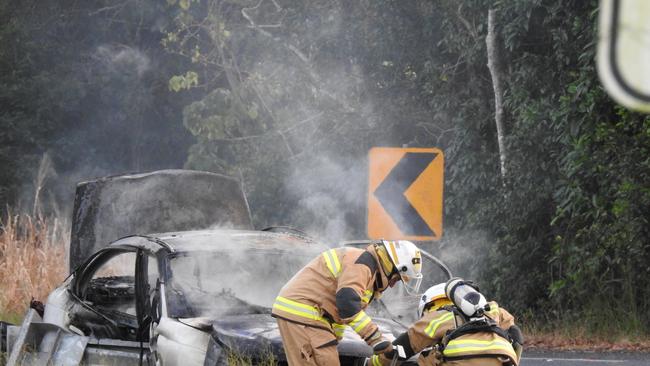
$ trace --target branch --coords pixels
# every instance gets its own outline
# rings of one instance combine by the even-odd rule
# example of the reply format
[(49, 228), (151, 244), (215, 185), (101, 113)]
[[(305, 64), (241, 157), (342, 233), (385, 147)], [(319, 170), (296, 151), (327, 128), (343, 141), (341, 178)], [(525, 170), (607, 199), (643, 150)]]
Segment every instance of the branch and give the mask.
[(462, 8), (463, 6), (461, 2), (457, 10), (457, 15), (462, 24), (463, 24), (472, 36), (474, 39), (478, 40), (478, 34), (475, 28), (470, 23), (462, 14)]
[(505, 147), (504, 134), (505, 133), (503, 123), (504, 116), (503, 97), (504, 93), (502, 83), (503, 75), (497, 37), (495, 29), (495, 11), (491, 8), (488, 13), (488, 33), (486, 37), (488, 67), (490, 71), (495, 97), (495, 118), (497, 133), (500, 161), (500, 166), (503, 185), (506, 186), (507, 170), (506, 166), (507, 160), (507, 156)]
[(316, 119), (320, 117), (325, 113), (321, 111), (321, 112), (315, 114), (301, 121), (295, 123), (291, 126), (286, 129), (285, 132), (288, 132), (297, 128)]
[[(266, 25), (257, 25), (246, 11), (250, 10), (254, 10), (260, 7), (264, 0), (260, 0), (256, 6), (248, 8), (242, 8), (241, 12), (243, 17), (247, 20), (250, 24), (249, 28), (278, 28), (284, 25), (282, 23)], [(282, 10), (278, 3), (274, 0), (271, 0), (278, 12)]]
[[(308, 57), (295, 46), (286, 42), (267, 31), (261, 28), (279, 28), (283, 26), (281, 23), (269, 25), (257, 25), (255, 22), (247, 12), (249, 10), (254, 10), (261, 6), (264, 0), (260, 0), (256, 6), (249, 8), (242, 8), (241, 12), (243, 17), (249, 22), (248, 28), (254, 29), (266, 37), (270, 38), (274, 41), (280, 44), (297, 56), (302, 61), (306, 64), (311, 77), (315, 80), (320, 80), (314, 72), (313, 72), (309, 57)], [(283, 10), (276, 1), (272, 1), (278, 11)]]
[(125, 7), (130, 1), (131, 0), (127, 0), (123, 2), (122, 3), (110, 6), (104, 7), (88, 13), (89, 16), (93, 16), (99, 14), (103, 12), (119, 9)]
[(248, 16), (247, 10), (252, 10), (256, 9), (260, 7), (264, 0), (260, 0), (258, 4), (256, 6), (248, 8), (242, 8), (241, 12), (243, 17), (250, 23), (252, 27), (256, 27), (255, 23), (249, 15)]

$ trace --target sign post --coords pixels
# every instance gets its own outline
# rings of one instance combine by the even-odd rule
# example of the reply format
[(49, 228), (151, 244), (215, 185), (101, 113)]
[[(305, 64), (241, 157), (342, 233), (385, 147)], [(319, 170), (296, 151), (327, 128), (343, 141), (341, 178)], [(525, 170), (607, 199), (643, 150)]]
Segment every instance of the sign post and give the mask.
[(434, 148), (372, 148), (369, 153), (368, 236), (372, 239), (400, 239), (420, 241), (437, 240), (442, 237), (443, 189), (444, 156), (441, 150)]

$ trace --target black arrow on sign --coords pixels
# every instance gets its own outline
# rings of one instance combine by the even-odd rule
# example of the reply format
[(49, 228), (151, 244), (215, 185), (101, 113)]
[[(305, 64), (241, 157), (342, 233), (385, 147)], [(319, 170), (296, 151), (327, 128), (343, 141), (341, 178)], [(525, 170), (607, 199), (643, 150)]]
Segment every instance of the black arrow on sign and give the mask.
[(408, 189), (436, 157), (438, 153), (432, 153), (428, 152), (424, 153), (407, 152), (374, 192), (374, 194), (380, 202), (386, 211), (404, 234), (411, 236), (435, 236), (432, 230), (406, 198), (405, 193)]

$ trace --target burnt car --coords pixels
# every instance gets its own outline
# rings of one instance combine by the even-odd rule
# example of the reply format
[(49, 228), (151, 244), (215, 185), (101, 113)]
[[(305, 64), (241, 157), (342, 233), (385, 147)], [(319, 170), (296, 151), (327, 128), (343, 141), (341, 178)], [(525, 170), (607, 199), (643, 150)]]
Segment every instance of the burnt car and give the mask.
[[(42, 320), (28, 317), (14, 345), (9, 364), (33, 363), (56, 364), (138, 364), (175, 365), (286, 364), (280, 336), (275, 320), (271, 316), (271, 307), (279, 290), (303, 265), (329, 248), (296, 233), (240, 230), (213, 230), (209, 231), (193, 231), (125, 237), (94, 253), (48, 296)], [(361, 365), (373, 350), (349, 328), (338, 346), (342, 365)], [(368, 311), (385, 335), (395, 336), (404, 331), (406, 319), (392, 312), (388, 303), (374, 302)], [(396, 303), (414, 313), (416, 298)], [(444, 277), (450, 276), (444, 265), (438, 263)], [(368, 243), (353, 243), (349, 245), (363, 246)]]
[[(207, 365), (286, 364), (276, 323), (269, 313), (279, 289), (305, 264), (328, 248), (301, 233), (285, 228), (253, 231), (251, 215), (241, 182), (235, 178), (207, 172), (180, 170), (165, 170), (153, 172), (106, 177), (79, 183), (76, 190), (69, 253), (70, 276), (49, 295), (44, 308), (29, 309), (21, 326), (0, 324), (2, 350), (9, 353), (8, 365)], [(387, 336), (397, 336), (413, 320), (418, 298), (402, 296), (399, 288), (390, 290), (367, 310)], [(372, 350), (349, 328), (338, 346), (342, 365), (359, 365)], [(444, 265), (423, 251), (434, 265), (424, 265), (424, 269), (437, 270), (438, 283), (451, 276)], [(364, 248), (370, 241), (345, 243)], [(208, 227), (231, 228), (226, 229), (195, 231)], [(426, 277), (435, 284), (435, 275), (428, 273)], [(135, 233), (164, 233), (126, 236)]]

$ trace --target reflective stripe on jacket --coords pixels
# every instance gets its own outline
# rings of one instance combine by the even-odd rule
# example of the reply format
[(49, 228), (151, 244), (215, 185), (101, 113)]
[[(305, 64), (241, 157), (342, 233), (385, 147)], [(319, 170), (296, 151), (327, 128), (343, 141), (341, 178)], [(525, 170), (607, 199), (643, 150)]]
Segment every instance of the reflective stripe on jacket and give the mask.
[(274, 304), (272, 311), (274, 316), (307, 325), (329, 329), (340, 339), (343, 335), (344, 325), (348, 325), (365, 340), (376, 332), (378, 328), (364, 310), (375, 295), (374, 291), (376, 276), (381, 276), (381, 281), (387, 285), (387, 279), (379, 267), (374, 247), (370, 246), (366, 250), (354, 248), (338, 248), (325, 251), (302, 269), (283, 287)]
[(453, 340), (448, 343), (443, 352), (443, 356), (447, 359), (462, 358), (466, 358), (473, 355), (477, 356), (494, 355), (507, 357), (516, 360), (517, 358), (511, 343), (507, 340), (499, 336), (494, 335), (488, 339), (478, 339), (478, 337), (484, 337), (488, 334), (477, 334), (473, 335), (466, 335)]
[(329, 326), (330, 322), (324, 318), (318, 308), (304, 304), (285, 298), (281, 296), (277, 296), (274, 304), (272, 309), (282, 312), (294, 315), (302, 318), (321, 322), (325, 325)]

